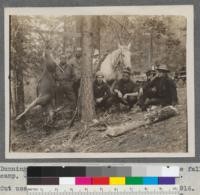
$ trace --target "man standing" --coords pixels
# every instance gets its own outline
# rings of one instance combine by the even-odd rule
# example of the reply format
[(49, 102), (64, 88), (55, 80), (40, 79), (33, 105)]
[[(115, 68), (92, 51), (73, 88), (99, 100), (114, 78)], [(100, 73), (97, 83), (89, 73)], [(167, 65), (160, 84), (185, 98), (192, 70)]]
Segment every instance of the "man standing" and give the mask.
[(123, 70), (122, 80), (121, 78), (116, 84), (114, 88), (115, 98), (115, 102), (125, 104), (123, 105), (127, 105), (130, 110), (136, 102), (137, 104), (138, 89), (137, 85), (130, 79), (131, 72), (129, 68), (128, 70), (127, 68)]
[(94, 94), (95, 104), (96, 109), (99, 109), (104, 111), (109, 109), (112, 105), (112, 100), (109, 86), (103, 81), (104, 77), (103, 73), (100, 71), (99, 70), (96, 74), (96, 78), (93, 85)]
[[(74, 91), (73, 87), (73, 83), (76, 77), (75, 74), (73, 64), (71, 60), (72, 56), (72, 50), (68, 49), (66, 53), (66, 55), (61, 58), (60, 65), (63, 70), (64, 71), (58, 70), (57, 74), (58, 80), (59, 87), (58, 85), (59, 91), (58, 93), (61, 95), (61, 101), (64, 101), (65, 106), (67, 103), (69, 106), (69, 111), (72, 113), (75, 108), (76, 104), (76, 100)], [(68, 100), (66, 103), (66, 99)]]
[(159, 105), (163, 106), (172, 105), (176, 105), (178, 101), (177, 94), (176, 85), (174, 81), (168, 76), (169, 71), (166, 65), (160, 65), (158, 69), (157, 70), (157, 74), (155, 78), (148, 84), (148, 90), (145, 91), (143, 95), (144, 102), (142, 106), (141, 104), (142, 110), (146, 110), (147, 107), (151, 105)]

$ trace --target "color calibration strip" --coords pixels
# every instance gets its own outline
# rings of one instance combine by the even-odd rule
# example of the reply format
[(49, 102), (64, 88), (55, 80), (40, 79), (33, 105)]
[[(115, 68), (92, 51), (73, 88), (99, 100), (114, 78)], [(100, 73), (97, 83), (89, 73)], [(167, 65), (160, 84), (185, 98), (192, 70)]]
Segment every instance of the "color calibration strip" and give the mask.
[(59, 177), (39, 177), (41, 178), (33, 177), (28, 177), (27, 180), (27, 185), (175, 185), (175, 177)]
[[(153, 172), (147, 169), (145, 170), (141, 169), (140, 173), (135, 169), (131, 167), (28, 167), (27, 172), (27, 185), (175, 185), (176, 179), (179, 175), (179, 167), (152, 167)], [(146, 176), (140, 176), (144, 174)]]

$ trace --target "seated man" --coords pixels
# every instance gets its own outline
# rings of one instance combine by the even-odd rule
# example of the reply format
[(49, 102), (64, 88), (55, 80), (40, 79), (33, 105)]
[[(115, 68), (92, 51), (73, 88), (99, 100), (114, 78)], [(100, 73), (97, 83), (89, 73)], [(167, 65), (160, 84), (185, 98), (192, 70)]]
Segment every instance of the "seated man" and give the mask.
[(96, 74), (96, 78), (93, 85), (94, 94), (95, 106), (96, 109), (99, 109), (104, 111), (108, 109), (112, 106), (112, 100), (109, 86), (103, 80), (104, 76), (102, 72), (100, 71), (99, 70)]
[(157, 71), (155, 70), (148, 70), (146, 73), (146, 80), (142, 85), (139, 91), (139, 96), (138, 105), (142, 108), (140, 109), (144, 110), (146, 109), (144, 105), (144, 103), (147, 98), (151, 98), (155, 97), (155, 94), (156, 96), (154, 89), (153, 91), (151, 87), (151, 83), (155, 78), (156, 76), (157, 78)]
[(133, 105), (137, 103), (138, 90), (138, 86), (130, 79), (130, 75), (131, 73), (129, 69), (124, 69), (123, 72), (122, 79), (119, 80), (116, 84), (113, 91), (114, 91), (115, 95), (115, 102), (120, 103), (121, 103), (128, 106), (130, 110), (133, 106)]
[[(156, 70), (148, 70), (146, 73), (146, 80), (143, 84), (142, 91), (143, 89), (142, 94), (143, 92), (144, 91), (149, 92), (148, 95), (149, 93), (150, 97), (152, 92), (150, 87), (151, 83), (151, 80), (152, 82), (157, 75), (156, 72)], [(153, 93), (152, 95), (154, 95)]]
[(143, 102), (141, 105), (142, 110), (146, 110), (146, 108), (150, 105), (160, 105), (162, 106), (173, 105), (177, 104), (178, 100), (177, 95), (176, 85), (175, 83), (168, 75), (169, 70), (168, 69), (166, 65), (161, 65), (157, 70), (157, 74), (148, 84), (143, 92), (143, 97), (142, 95), (143, 101), (140, 101), (140, 103)]

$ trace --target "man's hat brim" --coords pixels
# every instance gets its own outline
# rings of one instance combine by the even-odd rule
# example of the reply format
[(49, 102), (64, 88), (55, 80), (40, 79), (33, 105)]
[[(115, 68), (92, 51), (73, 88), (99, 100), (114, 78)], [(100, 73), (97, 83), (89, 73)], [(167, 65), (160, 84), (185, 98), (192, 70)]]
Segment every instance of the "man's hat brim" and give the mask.
[(100, 78), (104, 78), (104, 76), (102, 75), (98, 75), (95, 77)]
[(158, 71), (169, 72), (171, 72), (167, 69), (161, 68), (157, 68)]
[(130, 71), (123, 71), (123, 73), (127, 74), (131, 74)]
[(150, 70), (146, 71), (146, 74), (156, 73), (156, 71), (154, 70)]
[(167, 66), (168, 65), (163, 64), (165, 65), (161, 65), (157, 67), (157, 70), (160, 71), (166, 72), (170, 72)]

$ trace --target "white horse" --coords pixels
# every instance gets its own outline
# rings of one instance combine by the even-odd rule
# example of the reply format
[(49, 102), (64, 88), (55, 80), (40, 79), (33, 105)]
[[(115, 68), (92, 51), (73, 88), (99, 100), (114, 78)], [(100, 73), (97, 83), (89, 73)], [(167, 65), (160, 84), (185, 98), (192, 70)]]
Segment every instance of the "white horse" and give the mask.
[(104, 75), (105, 80), (107, 81), (116, 80), (120, 79), (122, 74), (122, 70), (125, 68), (130, 68), (130, 70), (132, 69), (131, 62), (131, 56), (132, 54), (130, 50), (131, 45), (129, 42), (128, 46), (126, 46), (118, 44), (118, 49), (115, 50), (111, 53), (107, 55), (105, 59), (100, 66), (100, 70)]

